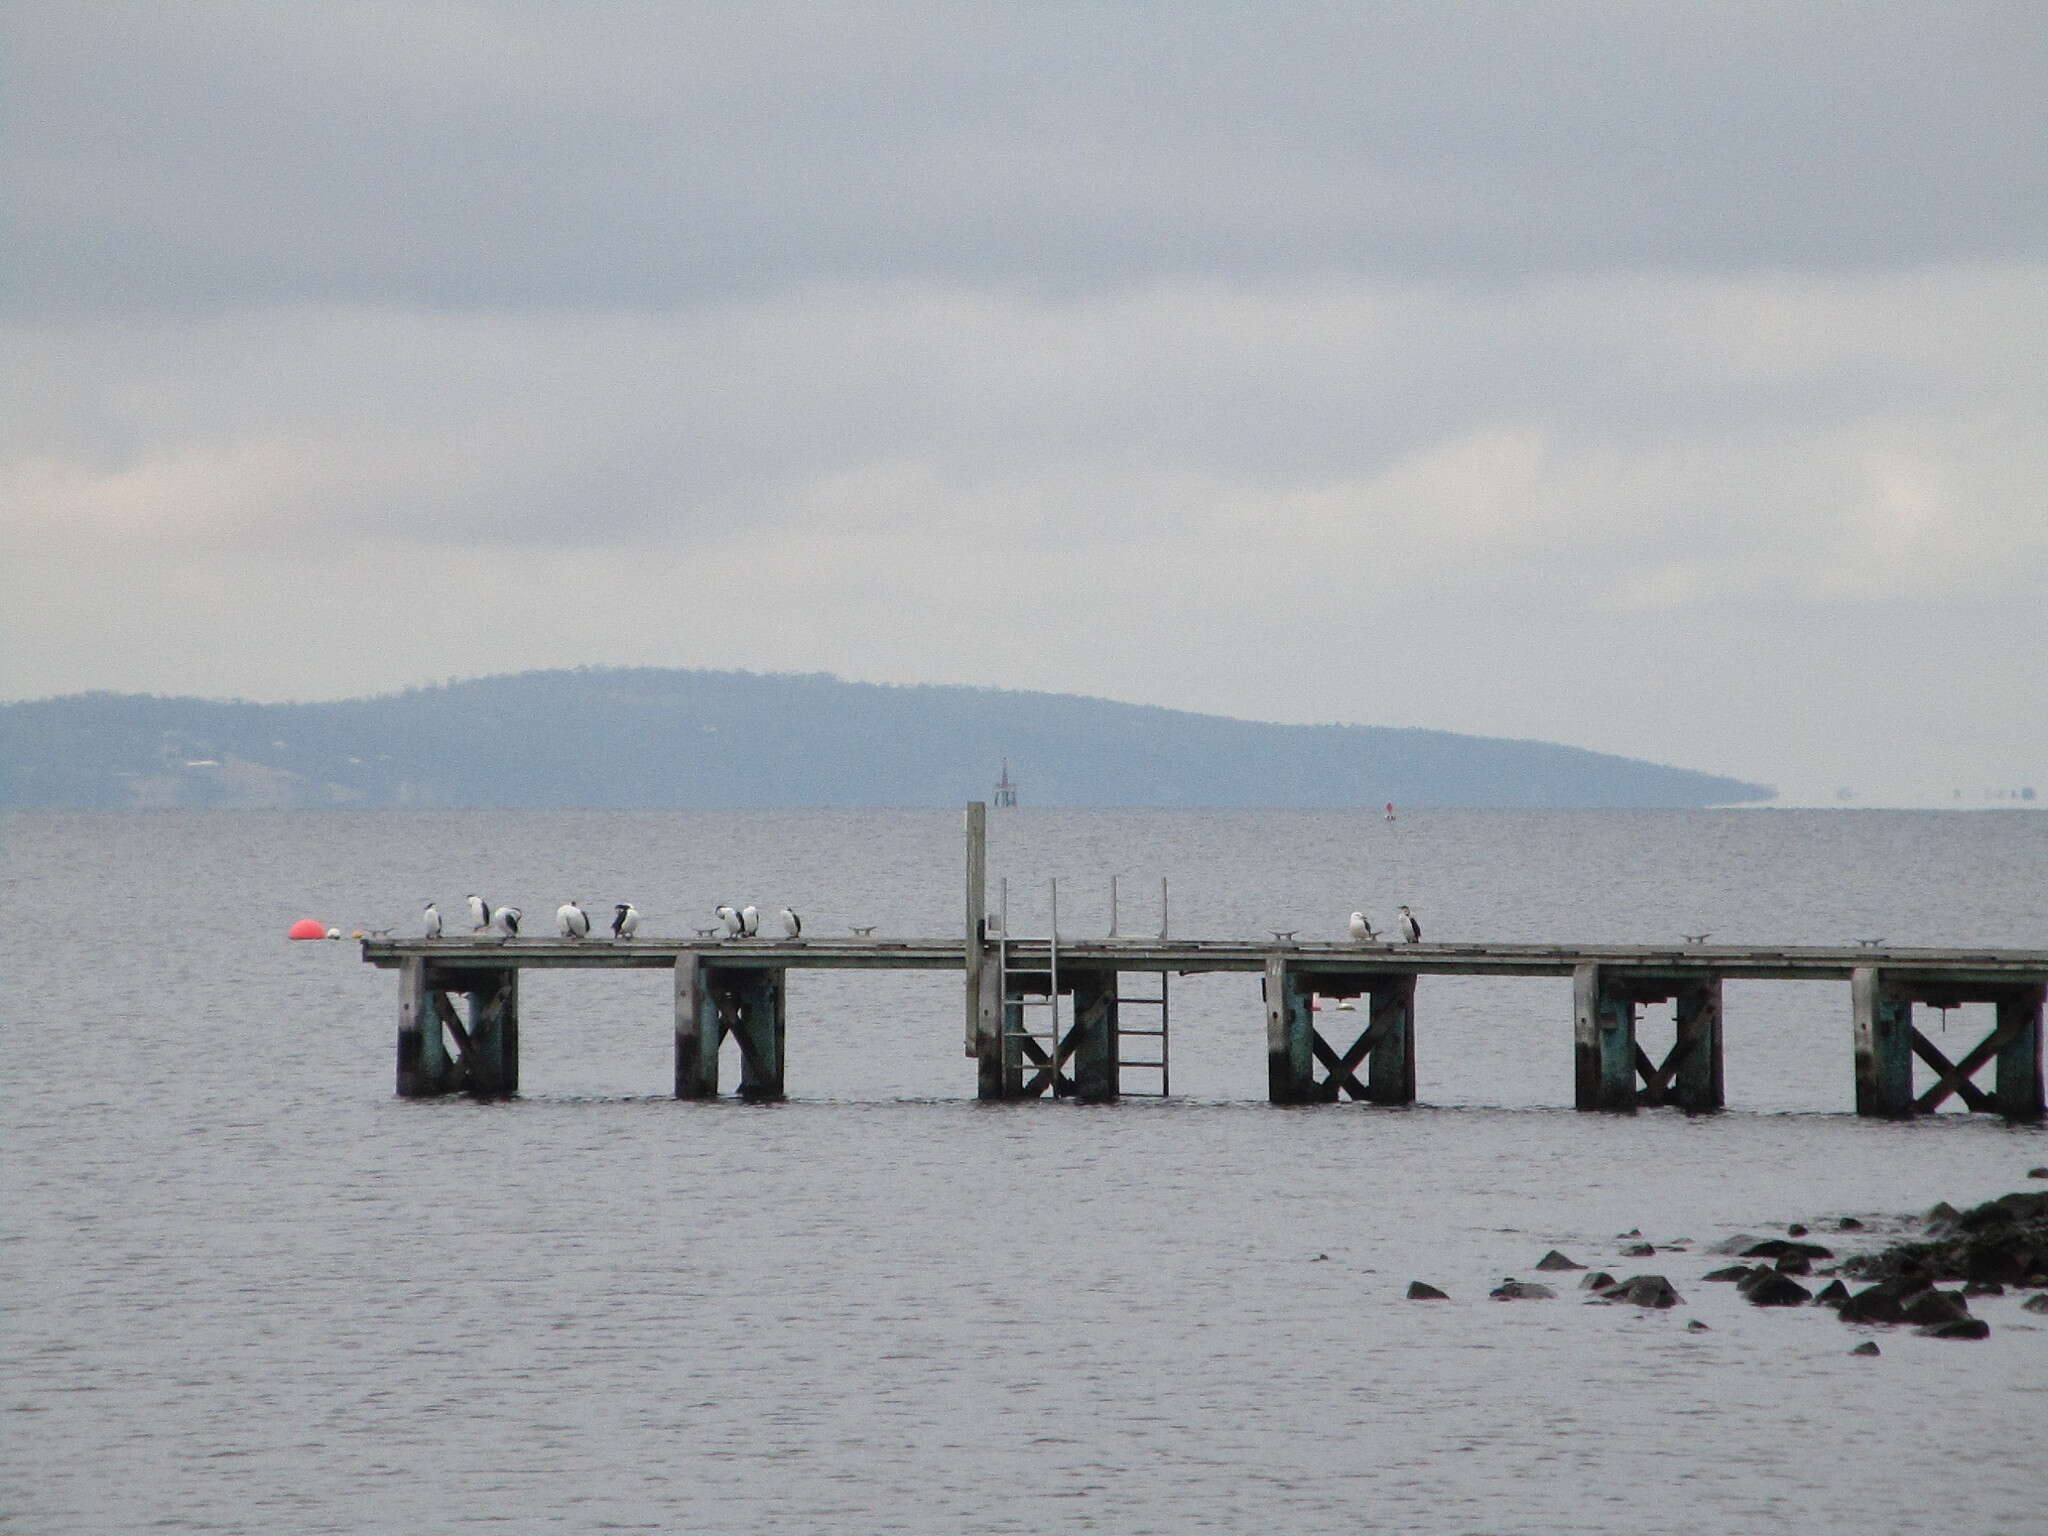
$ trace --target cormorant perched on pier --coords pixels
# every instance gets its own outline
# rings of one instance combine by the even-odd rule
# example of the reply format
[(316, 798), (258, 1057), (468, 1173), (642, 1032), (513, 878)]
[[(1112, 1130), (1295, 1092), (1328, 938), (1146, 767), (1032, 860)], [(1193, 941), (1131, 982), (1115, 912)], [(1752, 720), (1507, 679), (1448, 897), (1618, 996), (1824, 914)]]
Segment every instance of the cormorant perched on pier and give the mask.
[(559, 935), (564, 938), (580, 940), (588, 936), (590, 925), (588, 914), (573, 899), (558, 908), (557, 915)]
[(428, 901), (423, 908), (424, 937), (431, 938), (441, 938), (443, 930), (443, 920), (434, 901)]
[(1421, 936), (1421, 926), (1407, 905), (1399, 907), (1399, 925), (1404, 941), (1410, 943), (1418, 942)]
[(795, 939), (801, 936), (802, 924), (799, 916), (790, 906), (785, 906), (780, 913), (785, 939)]
[(474, 931), (481, 932), (491, 926), (493, 910), (490, 904), (477, 894), (472, 893), (465, 897)]
[(758, 907), (750, 903), (741, 909), (739, 914), (743, 935), (749, 937), (759, 936), (760, 915)]
[(728, 939), (740, 936), (743, 931), (743, 925), (738, 910), (728, 904), (722, 904), (715, 908), (715, 914), (720, 920), (722, 927), (722, 937)]
[(492, 925), (506, 937), (517, 937), (522, 914), (521, 909), (510, 906), (500, 906), (492, 913)]
[(1369, 942), (1376, 941), (1378, 936), (1367, 918), (1360, 912), (1354, 911), (1349, 917), (1348, 930), (1352, 939), (1359, 942)]
[(640, 915), (635, 907), (628, 903), (620, 903), (615, 906), (615, 912), (611, 927), (615, 939), (630, 939), (636, 934), (640, 921)]

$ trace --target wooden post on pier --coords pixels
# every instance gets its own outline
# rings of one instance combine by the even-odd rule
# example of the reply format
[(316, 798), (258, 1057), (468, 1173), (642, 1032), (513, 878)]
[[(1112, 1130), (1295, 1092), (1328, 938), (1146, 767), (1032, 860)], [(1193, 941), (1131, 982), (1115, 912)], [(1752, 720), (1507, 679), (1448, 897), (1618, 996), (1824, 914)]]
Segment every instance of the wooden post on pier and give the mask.
[(1376, 977), (1370, 986), (1366, 1061), (1368, 1065), (1366, 1100), (1379, 1104), (1413, 1104), (1416, 1094), (1414, 1020), (1417, 977), (1412, 972)]
[(396, 1093), (403, 1098), (425, 1098), (449, 1092), (452, 1075), (436, 994), (428, 986), (428, 962), (421, 956), (408, 956), (400, 964), (400, 1019), (397, 1040)]
[(518, 971), (508, 966), (473, 978), (468, 989), (469, 1018), (464, 1058), (465, 1086), (473, 1096), (492, 1098), (516, 1095), (519, 1089), (519, 1058)]
[(1996, 1056), (1994, 1103), (1998, 1112), (2013, 1121), (2040, 1121), (2044, 1113), (2043, 1050), (2044, 999), (2048, 999), (2048, 984), (2015, 988), (1998, 1000), (1997, 1034), (2004, 1041)]
[(1264, 969), (1264, 986), (1267, 1027), (1269, 1102), (1290, 1105), (1316, 1102), (1319, 1097), (1313, 1077), (1315, 1035), (1310, 995), (1299, 972), (1281, 955), (1268, 955)]
[(1070, 1048), (1076, 1097), (1085, 1102), (1111, 1102), (1119, 1098), (1118, 973), (1110, 971), (1062, 969), (1062, 982), (1070, 981), (1073, 1004), (1073, 1022), (1063, 1047)]
[(1582, 1110), (1632, 1110), (1637, 1104), (1637, 1074), (1633, 1002), (1610, 986), (1606, 967), (1587, 962), (1574, 969), (1575, 1106)]
[(966, 866), (965, 893), (965, 927), (964, 1045), (967, 1056), (986, 1057), (987, 1004), (982, 981), (987, 958), (986, 853), (986, 803), (977, 801), (967, 804), (965, 816)]
[(684, 1099), (714, 1098), (718, 1095), (719, 1049), (723, 1039), (723, 1025), (711, 984), (711, 969), (700, 953), (684, 951), (676, 961), (674, 977), (675, 1098)]
[(729, 1030), (741, 1048), (740, 1096), (756, 1102), (780, 1101), (785, 1095), (786, 992), (784, 971), (775, 968), (731, 972), (729, 986), (722, 990)]
[(1911, 1031), (1911, 1000), (1890, 988), (1886, 974), (1878, 967), (1857, 967), (1851, 978), (1856, 1113), (1872, 1117), (1904, 1117), (1913, 1113)]

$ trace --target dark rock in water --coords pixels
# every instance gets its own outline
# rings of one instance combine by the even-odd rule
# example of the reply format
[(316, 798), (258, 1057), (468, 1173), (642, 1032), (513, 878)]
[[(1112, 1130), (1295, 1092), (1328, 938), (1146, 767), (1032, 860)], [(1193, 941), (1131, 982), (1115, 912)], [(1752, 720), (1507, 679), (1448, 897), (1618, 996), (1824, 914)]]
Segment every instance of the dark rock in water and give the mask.
[(1809, 1229), (1804, 1224), (1795, 1222), (1788, 1225), (1787, 1232), (1788, 1236), (1795, 1238), (1807, 1235)]
[(1812, 1300), (1812, 1293), (1792, 1279), (1773, 1270), (1757, 1270), (1748, 1281), (1743, 1282), (1740, 1288), (1752, 1304), (1760, 1306), (1791, 1306), (1802, 1305)]
[(1702, 1277), (1704, 1281), (1713, 1282), (1743, 1281), (1756, 1271), (1750, 1266), (1736, 1265), (1722, 1268), (1709, 1272)]
[(1909, 1324), (1934, 1325), (1967, 1319), (1970, 1315), (1967, 1301), (1958, 1291), (1927, 1290), (1907, 1299), (1901, 1308), (1901, 1320)]
[(1814, 1297), (1816, 1305), (1837, 1306), (1847, 1300), (1850, 1294), (1845, 1285), (1840, 1280), (1833, 1280)]
[(1943, 1339), (1982, 1339), (1988, 1337), (1991, 1330), (1982, 1319), (1962, 1318), (1922, 1326), (1915, 1329), (1915, 1333), (1920, 1336)]
[(2029, 1169), (2027, 1176), (2031, 1178), (2037, 1178), (2048, 1179), (2048, 1166), (2040, 1166)]
[(1579, 1284), (1581, 1289), (1600, 1290), (1616, 1285), (1615, 1277), (1606, 1271), (1593, 1271), (1583, 1276)]
[(1759, 1257), (1777, 1259), (1788, 1256), (1804, 1257), (1809, 1260), (1834, 1258), (1833, 1251), (1823, 1246), (1784, 1239), (1768, 1239), (1753, 1244), (1742, 1252), (1741, 1257)]
[(1626, 1302), (1639, 1306), (1659, 1309), (1673, 1307), (1683, 1300), (1664, 1276), (1639, 1274), (1606, 1289), (1602, 1293), (1602, 1300)]
[(1849, 1353), (1853, 1356), (1881, 1356), (1881, 1349), (1875, 1341), (1866, 1341), (1854, 1347)]
[(1631, 1229), (1623, 1233), (1617, 1234), (1617, 1239), (1627, 1239), (1640, 1238), (1642, 1235), (1640, 1229)]
[(1945, 1202), (1938, 1202), (1923, 1215), (1923, 1221), (1930, 1225), (1953, 1223), (1960, 1214), (1956, 1208)]
[(1963, 1296), (1988, 1295), (2001, 1295), (2005, 1293), (2005, 1285), (1996, 1281), (1974, 1280), (1965, 1284), (1963, 1288)]
[(1916, 1275), (1930, 1280), (1943, 1279), (2014, 1285), (2048, 1269), (2048, 1191), (2010, 1193), (1961, 1213), (1948, 1206), (1949, 1217), (1931, 1226), (1925, 1240), (1897, 1244), (1876, 1254), (1859, 1256), (1848, 1264), (1852, 1272), (1878, 1279)]
[(2021, 1309), (2027, 1312), (2037, 1314), (2048, 1314), (2048, 1291), (2031, 1296), (2021, 1304)]
[(1506, 1300), (1517, 1299), (1554, 1299), (1557, 1293), (1549, 1286), (1532, 1282), (1521, 1282), (1509, 1277), (1503, 1284), (1489, 1293), (1492, 1299)]
[(1688, 1332), (1700, 1332), (1711, 1331), (1708, 1325), (1697, 1319), (1692, 1319), (1687, 1321), (1686, 1328)]
[(1778, 1256), (1772, 1266), (1780, 1273), (1795, 1275), (1806, 1275), (1812, 1272), (1812, 1261), (1804, 1254), (1786, 1253)]
[(1573, 1261), (1559, 1251), (1552, 1248), (1534, 1266), (1540, 1271), (1553, 1271), (1584, 1270), (1586, 1266)]
[(1838, 1220), (1837, 1225), (1838, 1230), (1850, 1231), (1863, 1230), (1864, 1224), (1859, 1219), (1852, 1217), (1843, 1217)]
[(1849, 1323), (1895, 1323), (1903, 1321), (1905, 1301), (1929, 1289), (1923, 1282), (1907, 1278), (1896, 1278), (1882, 1281), (1852, 1295), (1838, 1306), (1838, 1314), (1842, 1321)]
[(1449, 1299), (1447, 1293), (1435, 1287), (1420, 1281), (1412, 1281), (1406, 1292), (1406, 1299), (1420, 1299), (1424, 1300)]
[(1326, 1253), (1318, 1253), (1311, 1258), (1310, 1262), (1323, 1262), (1329, 1260), (1329, 1255)]
[(1710, 1246), (1708, 1252), (1721, 1255), (1739, 1255), (1760, 1240), (1755, 1235), (1743, 1233), (1732, 1236)]
[(1656, 1251), (1653, 1245), (1646, 1243), (1631, 1243), (1622, 1248), (1621, 1253), (1627, 1257), (1641, 1257), (1654, 1256)]

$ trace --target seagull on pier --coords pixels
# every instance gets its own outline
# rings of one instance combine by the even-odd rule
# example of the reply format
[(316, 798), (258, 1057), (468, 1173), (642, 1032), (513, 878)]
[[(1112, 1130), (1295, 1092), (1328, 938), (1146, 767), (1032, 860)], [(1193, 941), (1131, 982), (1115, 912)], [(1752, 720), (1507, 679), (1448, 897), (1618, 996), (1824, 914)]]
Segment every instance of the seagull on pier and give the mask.
[(783, 935), (784, 939), (795, 939), (801, 937), (802, 925), (799, 915), (790, 906), (786, 906), (779, 912), (784, 931)]
[(508, 938), (517, 936), (522, 915), (521, 909), (511, 906), (499, 906), (492, 914), (491, 926)]
[(758, 907), (750, 903), (741, 909), (739, 914), (743, 936), (754, 937), (758, 936), (760, 923), (760, 913)]
[(1349, 915), (1348, 930), (1352, 940), (1362, 943), (1376, 941), (1378, 936), (1366, 916), (1360, 912), (1355, 911)]
[(739, 937), (743, 931), (743, 926), (738, 910), (728, 904), (722, 904), (714, 909), (715, 914), (720, 920), (722, 937), (728, 939)]
[(441, 937), (443, 930), (443, 920), (434, 901), (428, 901), (423, 908), (424, 937), (432, 939)]
[(488, 902), (477, 894), (471, 893), (466, 898), (469, 914), (473, 927), (473, 931), (481, 932), (491, 926), (493, 910)]
[(1404, 942), (1411, 943), (1418, 942), (1421, 936), (1421, 926), (1408, 907), (1404, 905), (1399, 908), (1399, 926)]
[(558, 931), (561, 937), (576, 940), (586, 938), (590, 930), (590, 920), (587, 913), (573, 899), (557, 908)]
[(620, 903), (615, 906), (614, 916), (611, 926), (614, 939), (631, 939), (636, 934), (640, 921), (640, 915), (635, 907), (628, 903)]

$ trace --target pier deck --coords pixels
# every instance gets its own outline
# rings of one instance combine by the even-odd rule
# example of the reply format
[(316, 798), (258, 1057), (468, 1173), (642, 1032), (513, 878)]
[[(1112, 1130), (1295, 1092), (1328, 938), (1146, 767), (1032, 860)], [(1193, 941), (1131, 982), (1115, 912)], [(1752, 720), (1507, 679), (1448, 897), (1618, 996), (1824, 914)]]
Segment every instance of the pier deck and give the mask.
[[(1162, 885), (1160, 937), (1079, 939), (1060, 935), (1053, 888), (1051, 937), (1007, 937), (986, 904), (985, 807), (968, 806), (965, 919), (961, 938), (565, 939), (487, 935), (363, 941), (364, 961), (400, 972), (397, 1090), (402, 1097), (518, 1092), (519, 977), (525, 970), (623, 968), (673, 972), (676, 1097), (715, 1097), (722, 1041), (738, 1041), (743, 1097), (782, 1097), (790, 970), (958, 970), (964, 974), (964, 1052), (976, 1060), (980, 1098), (1119, 1098), (1126, 1072), (1157, 1073), (1158, 1093), (1167, 1092), (1171, 978), (1207, 972), (1252, 972), (1262, 979), (1270, 1101), (1280, 1104), (1414, 1102), (1418, 980), (1425, 976), (1571, 977), (1576, 1107), (1593, 1111), (1668, 1105), (1699, 1112), (1723, 1108), (1722, 986), (1727, 980), (1846, 980), (1857, 1113), (1874, 1117), (1928, 1113), (1955, 1096), (1969, 1109), (2027, 1121), (2043, 1117), (2043, 1013), (2048, 994), (2048, 950), (1956, 948), (1432, 943), (1167, 938)], [(1943, 1008), (1989, 1003), (1995, 1022), (1982, 1039), (1953, 1060), (1913, 1023), (1915, 1005)], [(1675, 1043), (1660, 1063), (1636, 1041), (1640, 1007), (1672, 1003)], [(1317, 1027), (1316, 999), (1363, 1000), (1356, 1039), (1330, 1041)], [(1125, 1040), (1155, 1041), (1155, 1056), (1126, 1059)], [(1130, 995), (1122, 978), (1150, 974), (1157, 991)], [(1932, 1084), (1915, 1093), (1914, 1059), (1932, 1069)]]

